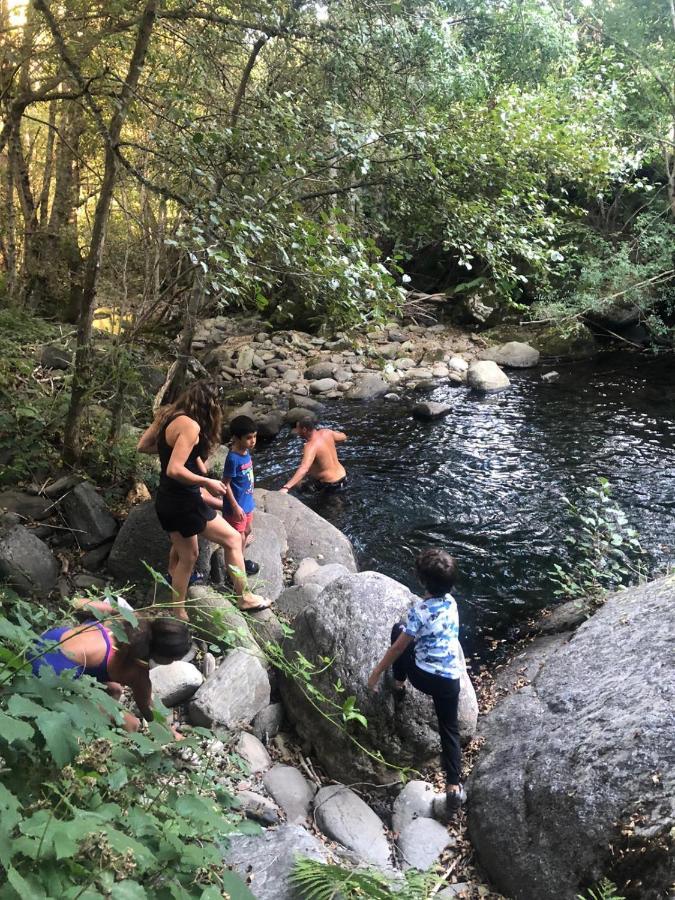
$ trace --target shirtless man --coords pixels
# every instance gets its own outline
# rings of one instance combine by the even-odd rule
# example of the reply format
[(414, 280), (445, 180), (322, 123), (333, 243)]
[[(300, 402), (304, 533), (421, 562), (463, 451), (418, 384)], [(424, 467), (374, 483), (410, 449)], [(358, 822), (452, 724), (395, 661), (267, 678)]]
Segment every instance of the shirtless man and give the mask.
[(286, 493), (301, 482), (308, 474), (312, 480), (314, 489), (326, 493), (338, 493), (346, 487), (347, 473), (337, 457), (336, 445), (347, 440), (346, 434), (326, 428), (317, 429), (313, 417), (306, 416), (298, 420), (294, 430), (305, 443), (302, 461), (292, 478), (281, 488), (281, 492)]

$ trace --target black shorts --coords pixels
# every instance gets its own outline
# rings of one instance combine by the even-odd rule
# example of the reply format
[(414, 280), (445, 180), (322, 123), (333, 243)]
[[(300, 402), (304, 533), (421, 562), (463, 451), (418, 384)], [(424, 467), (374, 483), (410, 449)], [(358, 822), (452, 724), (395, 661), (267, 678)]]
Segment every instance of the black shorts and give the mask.
[(313, 493), (329, 494), (340, 493), (347, 489), (347, 477), (345, 474), (342, 478), (335, 482), (325, 482), (314, 479), (310, 482), (310, 488)]
[(159, 491), (155, 503), (156, 512), (161, 526), (166, 532), (177, 532), (186, 538), (201, 534), (207, 523), (216, 517), (216, 510), (206, 504), (199, 493), (172, 494)]

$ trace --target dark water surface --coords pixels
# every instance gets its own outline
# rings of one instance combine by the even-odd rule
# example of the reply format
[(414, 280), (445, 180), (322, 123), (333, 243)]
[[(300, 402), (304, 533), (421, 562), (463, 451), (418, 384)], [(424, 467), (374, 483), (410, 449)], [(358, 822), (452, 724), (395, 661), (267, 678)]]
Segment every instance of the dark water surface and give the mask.
[[(338, 497), (302, 499), (349, 536), (356, 549), (360, 568), (378, 570), (419, 590), (411, 573), (415, 552), (427, 546), (444, 546), (458, 558), (462, 574), (455, 594), (459, 603), (465, 650), (485, 658), (493, 642), (511, 638), (532, 615), (555, 600), (549, 572), (555, 562), (568, 563), (568, 545), (563, 541), (572, 524), (562, 494), (578, 500), (584, 488), (604, 475), (613, 487), (613, 496), (636, 528), (657, 569), (675, 559), (675, 358), (612, 354), (591, 362), (555, 366), (561, 378), (550, 386), (540, 380), (549, 367), (509, 374), (513, 384), (507, 392), (484, 398), (463, 390), (440, 385), (429, 396), (454, 403), (447, 418), (430, 424), (413, 421), (407, 411), (421, 394), (395, 403), (380, 401), (369, 404), (332, 401), (322, 414), (321, 423), (347, 431), (350, 440), (340, 454), (349, 473), (350, 491)], [(286, 429), (274, 443), (256, 450), (256, 478), (260, 487), (279, 488), (299, 462), (302, 442)]]

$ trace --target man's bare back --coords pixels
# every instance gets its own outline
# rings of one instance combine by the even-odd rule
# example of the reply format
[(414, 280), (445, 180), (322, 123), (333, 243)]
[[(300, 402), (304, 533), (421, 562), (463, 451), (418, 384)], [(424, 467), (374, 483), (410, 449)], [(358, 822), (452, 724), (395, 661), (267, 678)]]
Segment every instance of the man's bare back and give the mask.
[(344, 487), (344, 481), (346, 477), (346, 471), (338, 458), (336, 445), (347, 440), (346, 434), (326, 428), (317, 429), (311, 421), (300, 420), (296, 427), (296, 432), (305, 443), (301, 465), (280, 491), (285, 492), (298, 485), (308, 474), (319, 487)]

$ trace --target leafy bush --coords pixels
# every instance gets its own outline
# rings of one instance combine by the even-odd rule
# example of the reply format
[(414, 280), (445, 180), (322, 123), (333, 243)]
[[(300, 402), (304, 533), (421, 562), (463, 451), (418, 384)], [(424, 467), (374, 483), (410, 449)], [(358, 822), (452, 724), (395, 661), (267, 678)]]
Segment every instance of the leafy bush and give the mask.
[(602, 879), (595, 888), (589, 888), (587, 895), (577, 895), (577, 900), (625, 900), (625, 898), (617, 893), (617, 886), (607, 879)]
[[(243, 900), (253, 897), (237, 876), (223, 868), (222, 845), (231, 832), (258, 833), (258, 826), (242, 821), (232, 796), (216, 782), (207, 757), (199, 769), (181, 769), (179, 753), (196, 745), (197, 736), (176, 745), (160, 711), (145, 733), (128, 734), (120, 730), (121, 708), (92, 678), (73, 679), (72, 673), (55, 674), (46, 666), (38, 679), (31, 674), (25, 654), (46, 623), (47, 614), (4, 590), (0, 596), (0, 752), (0, 863), (8, 879), (0, 892), (1, 898), (93, 898), (177, 900), (215, 900), (225, 893)], [(198, 728), (196, 735), (209, 735)]]
[(646, 575), (645, 557), (636, 530), (630, 526), (626, 514), (611, 500), (611, 488), (607, 479), (599, 478), (597, 487), (587, 487), (583, 493), (583, 500), (576, 504), (563, 496), (576, 522), (576, 527), (564, 538), (574, 549), (574, 563), (568, 572), (556, 563), (551, 574), (558, 588), (554, 593), (565, 598), (587, 597), (598, 599), (608, 590), (633, 583)]

